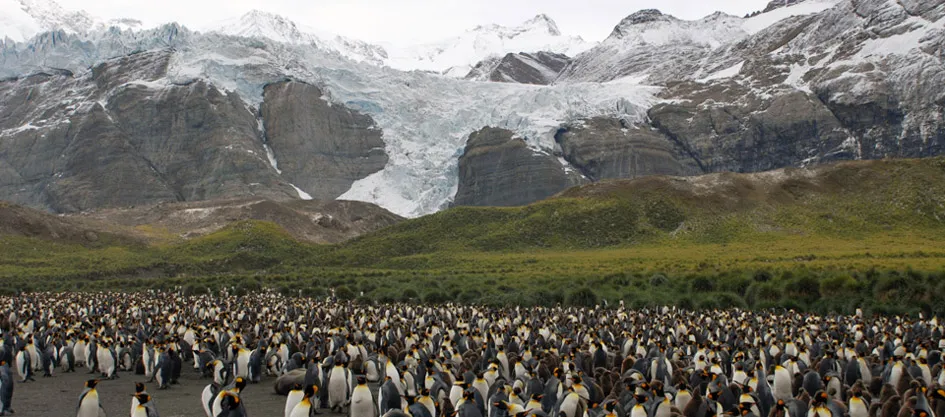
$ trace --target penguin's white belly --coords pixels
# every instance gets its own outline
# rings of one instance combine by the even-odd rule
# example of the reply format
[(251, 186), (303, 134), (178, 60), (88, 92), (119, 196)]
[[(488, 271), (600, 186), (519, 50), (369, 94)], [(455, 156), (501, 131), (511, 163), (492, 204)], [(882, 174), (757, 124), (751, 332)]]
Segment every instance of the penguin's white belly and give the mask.
[(297, 405), (301, 402), (304, 397), (304, 392), (300, 390), (292, 390), (287, 397), (284, 413), (284, 417), (290, 417), (292, 412)]
[(366, 388), (357, 388), (352, 396), (350, 414), (351, 417), (376, 417), (374, 414), (374, 408), (373, 399), (370, 390)]
[(687, 392), (681, 393), (676, 396), (675, 401), (675, 406), (680, 410), (684, 410), (687, 405), (691, 399), (691, 395)]
[(247, 354), (240, 353), (237, 358), (237, 366), (238, 370), (237, 375), (239, 377), (248, 378), (249, 374), (248, 367), (250, 356)]
[(655, 417), (671, 417), (671, 406), (668, 401), (664, 401), (658, 405), (656, 410)]
[(462, 397), (463, 390), (460, 386), (454, 385), (451, 389), (449, 396), (450, 402), (455, 408), (458, 402)]
[[(579, 400), (577, 395), (568, 395), (561, 404), (560, 411), (564, 412), (567, 417), (584, 417), (582, 416), (576, 416), (578, 405)], [(637, 416), (630, 416), (633, 417), (639, 417)], [(645, 417), (645, 415), (641, 417)]]
[(203, 409), (208, 417), (215, 417), (211, 413), (210, 406), (210, 402), (213, 396), (211, 389), (212, 385), (207, 385), (204, 389), (201, 395), (201, 402)]
[(632, 409), (630, 415), (630, 417), (646, 417), (647, 413), (645, 409), (642, 405), (635, 405)]
[(868, 413), (868, 409), (864, 401), (860, 400), (851, 400), (849, 406), (849, 411), (850, 417), (867, 417)]
[(304, 402), (300, 402), (292, 411), (289, 417), (309, 417), (311, 407), (310, 403)]
[(21, 378), (25, 377), (28, 373), (28, 371), (24, 353), (20, 352), (16, 358), (16, 365), (18, 374)]
[(86, 346), (83, 344), (76, 344), (73, 350), (74, 357), (76, 358), (77, 363), (84, 364), (86, 357)]
[(147, 414), (147, 409), (143, 406), (136, 406), (133, 410), (132, 414), (130, 415), (133, 417), (148, 417)]
[(891, 371), (888, 383), (894, 387), (898, 386), (898, 383), (901, 377), (902, 373), (902, 367), (894, 366)]
[(36, 350), (35, 346), (28, 348), (29, 355), (30, 353), (31, 363), (34, 371), (43, 370), (43, 365), (42, 360), (41, 360), (37, 350)]
[(345, 377), (345, 373), (342, 369), (336, 368), (331, 372), (329, 380), (329, 406), (332, 407), (343, 406), (346, 400), (347, 382)]
[(77, 417), (98, 417), (99, 413), (99, 398), (96, 391), (90, 391), (82, 400), (78, 408)]

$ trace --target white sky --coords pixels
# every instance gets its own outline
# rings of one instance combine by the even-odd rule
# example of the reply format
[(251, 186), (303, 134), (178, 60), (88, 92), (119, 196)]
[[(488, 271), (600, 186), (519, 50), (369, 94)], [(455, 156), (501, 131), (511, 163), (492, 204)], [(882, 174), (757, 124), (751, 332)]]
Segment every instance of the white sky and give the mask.
[(103, 18), (131, 17), (141, 20), (147, 25), (176, 21), (189, 27), (200, 28), (224, 19), (237, 17), (250, 10), (257, 9), (283, 15), (295, 21), (324, 31), (373, 42), (413, 43), (434, 41), (453, 36), (478, 25), (493, 23), (504, 25), (516, 25), (540, 13), (550, 15), (565, 35), (578, 35), (589, 41), (602, 41), (622, 18), (640, 9), (655, 8), (683, 19), (696, 19), (717, 11), (740, 15), (764, 8), (769, 0), (157, 0), (57, 0), (65, 9), (82, 10)]

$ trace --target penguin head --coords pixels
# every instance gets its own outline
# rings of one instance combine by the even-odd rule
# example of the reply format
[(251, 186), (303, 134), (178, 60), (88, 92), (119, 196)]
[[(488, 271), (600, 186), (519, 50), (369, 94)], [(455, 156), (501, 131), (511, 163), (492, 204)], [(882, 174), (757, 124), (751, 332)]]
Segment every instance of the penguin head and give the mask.
[(147, 404), (152, 398), (147, 394), (143, 393), (139, 393), (133, 396), (139, 401), (137, 402), (141, 405)]
[(143, 383), (137, 382), (135, 384), (135, 392), (136, 394), (141, 393), (145, 391), (145, 386)]
[(939, 389), (934, 390), (932, 394), (932, 397), (940, 400), (945, 400), (945, 389), (941, 388), (937, 388)]
[(96, 379), (91, 379), (93, 380), (89, 380), (85, 383), (85, 387), (89, 389), (94, 389), (96, 386), (100, 381)]
[(367, 381), (365, 376), (361, 375), (360, 374), (357, 378), (358, 385), (366, 385)]
[(318, 387), (314, 385), (310, 385), (312, 386), (307, 386), (304, 391), (304, 396), (305, 398), (309, 398), (314, 397), (318, 390)]
[(221, 408), (225, 410), (236, 410), (240, 405), (240, 399), (238, 396), (228, 392), (226, 392), (221, 400)]
[(235, 380), (235, 388), (236, 388), (238, 392), (242, 391), (246, 386), (247, 383), (245, 379), (241, 377), (237, 377)]

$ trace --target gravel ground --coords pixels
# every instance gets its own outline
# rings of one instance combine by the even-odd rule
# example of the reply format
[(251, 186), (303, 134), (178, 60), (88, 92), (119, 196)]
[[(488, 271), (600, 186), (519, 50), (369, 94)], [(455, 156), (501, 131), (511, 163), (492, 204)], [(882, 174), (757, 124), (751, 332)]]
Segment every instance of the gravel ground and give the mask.
[[(13, 408), (16, 412), (15, 417), (75, 417), (75, 409), (86, 380), (94, 378), (85, 368), (78, 368), (76, 373), (59, 373), (50, 378), (36, 377), (36, 382), (16, 383), (13, 400)], [(147, 384), (147, 390), (152, 397), (161, 417), (206, 417), (200, 402), (201, 392), (208, 383), (210, 379), (201, 379), (186, 362), (180, 385), (175, 385), (166, 390), (158, 390), (155, 383)], [(130, 416), (131, 396), (134, 392), (134, 382), (146, 381), (144, 376), (121, 372), (117, 380), (104, 380), (98, 386), (103, 406), (108, 417)], [(248, 385), (241, 395), (249, 417), (283, 417), (285, 402), (285, 397), (275, 394), (273, 390), (275, 378), (265, 377), (261, 383)], [(340, 417), (343, 415), (322, 410), (319, 415)]]

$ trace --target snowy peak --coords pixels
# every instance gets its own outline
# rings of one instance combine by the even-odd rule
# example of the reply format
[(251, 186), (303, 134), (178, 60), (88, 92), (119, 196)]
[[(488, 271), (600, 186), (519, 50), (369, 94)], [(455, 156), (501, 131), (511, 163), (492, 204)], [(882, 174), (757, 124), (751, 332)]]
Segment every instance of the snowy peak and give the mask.
[(654, 22), (659, 22), (663, 21), (666, 22), (678, 19), (670, 15), (665, 15), (657, 9), (644, 9), (629, 15), (620, 22), (614, 30), (618, 30), (624, 27)]
[(560, 37), (562, 35), (555, 21), (545, 14), (540, 14), (532, 18), (517, 26), (509, 27), (494, 24), (479, 26), (467, 32), (487, 36), (493, 35), (506, 39), (513, 39), (522, 36), (541, 36)]
[(715, 13), (704, 18), (692, 21), (682, 20), (654, 9), (647, 9), (632, 14), (622, 20), (615, 28), (612, 34), (605, 42), (633, 45), (640, 44), (652, 45), (681, 44), (694, 44), (715, 47), (748, 35), (741, 27), (743, 19), (722, 13)]
[(294, 44), (309, 43), (312, 37), (302, 32), (296, 23), (282, 16), (258, 10), (252, 10), (237, 18), (224, 21), (208, 31), (233, 36), (252, 38), (253, 37), (266, 38), (277, 42)]
[(69, 11), (63, 8), (57, 3), (51, 0), (18, 0), (25, 12), (37, 20), (45, 30), (53, 30), (60, 29), (72, 33), (83, 33), (89, 31), (99, 22), (85, 11)]
[(554, 36), (560, 36), (562, 35), (555, 21), (545, 14), (540, 14), (525, 22), (522, 26), (525, 27), (533, 27), (542, 30), (546, 30), (549, 35)]
[(364, 61), (379, 65), (383, 64), (383, 60), (387, 58), (387, 52), (383, 47), (358, 40), (346, 38), (301, 25), (281, 15), (258, 10), (252, 10), (239, 17), (219, 22), (205, 30), (208, 32), (247, 38), (263, 38), (281, 43), (298, 45), (303, 44), (312, 44), (324, 50), (334, 52), (356, 61)]
[(589, 49), (596, 44), (584, 41), (581, 37), (563, 35), (554, 20), (545, 14), (540, 14), (514, 27), (493, 24), (475, 27), (458, 36), (434, 43), (394, 49), (387, 63), (391, 67), (404, 70), (420, 70), (437, 72), (453, 77), (464, 77), (481, 61), (493, 58), (497, 61), (508, 54), (525, 53), (548, 52), (573, 56)]
[(85, 33), (99, 25), (99, 21), (85, 12), (68, 11), (52, 0), (0, 0), (0, 39), (8, 38), (17, 42), (23, 42), (42, 32), (60, 30), (70, 33)]
[(226, 35), (242, 37), (255, 37), (266, 38), (277, 42), (292, 43), (305, 43), (305, 37), (298, 28), (296, 24), (290, 20), (274, 14), (257, 10), (253, 10), (235, 19), (230, 19), (219, 23), (217, 27), (211, 29), (208, 31)]

